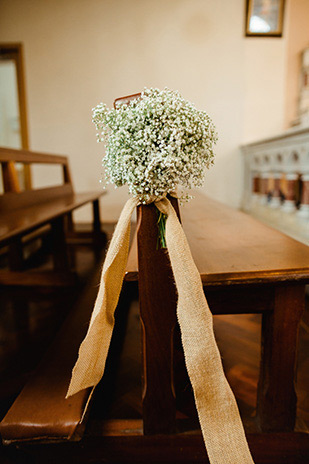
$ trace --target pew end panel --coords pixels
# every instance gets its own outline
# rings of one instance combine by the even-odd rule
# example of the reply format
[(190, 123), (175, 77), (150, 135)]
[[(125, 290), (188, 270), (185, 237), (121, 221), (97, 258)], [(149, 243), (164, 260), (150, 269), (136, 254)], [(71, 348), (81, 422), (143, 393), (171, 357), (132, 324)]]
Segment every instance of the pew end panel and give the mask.
[[(142, 205), (138, 207), (138, 219), (137, 232), (139, 277), (138, 281), (139, 293), (140, 314), (142, 330), (142, 361), (143, 371), (142, 375), (143, 389), (142, 403), (143, 407), (143, 429), (145, 435), (165, 433), (172, 433), (176, 431), (176, 403), (173, 368), (174, 360), (174, 334), (177, 321), (176, 313), (177, 297), (173, 276), (167, 252), (158, 245), (158, 229), (157, 225), (158, 217), (156, 206), (152, 205)], [(178, 202), (173, 197), (172, 202), (179, 216)]]

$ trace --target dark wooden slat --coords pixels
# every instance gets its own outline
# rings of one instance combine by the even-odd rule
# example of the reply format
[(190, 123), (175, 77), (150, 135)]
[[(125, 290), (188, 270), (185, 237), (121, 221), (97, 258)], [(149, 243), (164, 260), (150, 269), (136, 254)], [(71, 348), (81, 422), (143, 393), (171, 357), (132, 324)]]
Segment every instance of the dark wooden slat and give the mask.
[(66, 235), (66, 240), (67, 244), (72, 245), (93, 245), (93, 244), (97, 245), (97, 244), (101, 246), (102, 244), (106, 242), (106, 234), (102, 231), (100, 235), (94, 238), (94, 233), (92, 232), (74, 232), (72, 235), (71, 233)]
[(261, 313), (274, 310), (272, 302), (274, 297), (275, 290), (270, 285), (256, 285), (254, 286), (231, 286), (223, 287), (213, 286), (215, 287), (208, 286), (204, 287), (206, 297), (211, 311), (213, 315), (226, 314), (250, 314)]
[(68, 164), (64, 164), (63, 167), (63, 177), (64, 183), (70, 183), (72, 186), (72, 190), (73, 188), (73, 184), (70, 169)]
[(8, 286), (43, 287), (64, 287), (76, 285), (77, 281), (77, 276), (74, 272), (70, 272), (38, 271), (27, 271), (23, 272), (13, 271), (0, 271), (0, 285)]
[(9, 212), (16, 209), (26, 208), (31, 206), (35, 206), (41, 203), (47, 202), (65, 196), (72, 195), (73, 192), (71, 184), (64, 184), (64, 185), (39, 189), (35, 190), (31, 190), (25, 191), (21, 193), (9, 192), (4, 195), (0, 195), (0, 211), (5, 212)]
[(275, 288), (274, 303), (274, 308), (272, 312), (263, 314), (262, 327), (262, 338), (261, 365), (258, 392), (257, 416), (262, 431), (290, 431), (294, 429), (296, 414), (296, 398), (294, 380), (299, 322), (304, 309), (305, 293), (305, 286), (300, 284), (289, 285)]
[[(53, 463), (64, 464), (72, 463), (77, 464), (89, 464), (94, 462), (123, 463), (171, 463), (175, 464), (186, 463), (209, 464), (201, 433), (196, 431), (171, 435), (142, 436), (141, 421), (119, 420), (114, 420), (107, 423), (94, 423), (88, 433), (81, 442), (43, 445), (38, 444), (20, 447), (28, 457), (31, 456), (33, 464), (44, 463), (49, 464)], [(304, 433), (280, 433), (258, 434), (253, 433), (246, 435), (256, 464), (307, 464), (309, 457), (309, 436)]]
[(26, 244), (32, 241), (45, 236), (49, 234), (50, 230), (50, 226), (51, 225), (47, 224), (36, 230), (22, 237), (22, 240), (23, 244)]
[[(209, 275), (204, 273), (201, 276), (202, 283), (205, 288), (212, 287), (225, 287), (226, 285), (235, 286), (253, 285), (262, 284), (268, 284), (282, 282), (282, 283), (291, 281), (309, 283), (308, 269), (291, 269), (289, 270), (278, 270), (271, 272), (268, 271), (264, 272), (252, 272), (229, 274), (217, 274)], [(138, 281), (138, 272), (137, 265), (135, 268), (135, 259), (133, 259), (134, 254), (132, 253), (134, 249), (131, 251), (129, 257), (128, 265), (125, 276), (125, 281), (132, 282)]]
[(201, 277), (202, 282), (205, 287), (235, 285), (239, 285), (241, 286), (246, 285), (267, 284), (271, 284), (279, 282), (287, 282), (291, 281), (302, 282), (309, 282), (309, 276), (308, 269), (303, 268), (301, 269), (295, 269), (277, 270), (261, 272), (251, 272), (228, 274), (216, 274), (212, 275), (202, 274)]

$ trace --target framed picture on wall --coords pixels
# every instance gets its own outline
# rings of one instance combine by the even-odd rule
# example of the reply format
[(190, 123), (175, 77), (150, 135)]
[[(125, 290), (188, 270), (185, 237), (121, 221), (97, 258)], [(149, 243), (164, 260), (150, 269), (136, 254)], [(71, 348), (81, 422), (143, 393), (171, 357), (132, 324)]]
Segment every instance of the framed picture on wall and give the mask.
[(256, 37), (260, 36), (267, 37), (281, 37), (282, 35), (284, 10), (284, 0), (246, 0), (246, 36), (252, 36)]

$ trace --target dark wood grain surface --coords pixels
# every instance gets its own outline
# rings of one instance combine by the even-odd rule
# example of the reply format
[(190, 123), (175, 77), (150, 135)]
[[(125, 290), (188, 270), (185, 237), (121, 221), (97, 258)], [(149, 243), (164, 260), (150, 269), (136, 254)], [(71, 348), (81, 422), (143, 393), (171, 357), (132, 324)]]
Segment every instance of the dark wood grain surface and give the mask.
[[(200, 272), (204, 285), (221, 285), (272, 282), (290, 280), (301, 280), (309, 282), (309, 247), (263, 224), (246, 214), (222, 204), (199, 193), (195, 193), (195, 198), (181, 208), (182, 223), (189, 243), (193, 258)], [(138, 280), (138, 273), (136, 243), (134, 243), (129, 257), (127, 269), (126, 280)]]
[[(143, 425), (145, 434), (173, 433), (176, 429), (176, 409), (175, 392), (173, 380), (173, 362), (174, 352), (173, 343), (174, 331), (177, 319), (176, 314), (177, 297), (171, 268), (168, 256), (165, 249), (160, 248), (157, 243), (158, 229), (152, 226), (158, 221), (157, 208), (153, 205), (138, 207), (138, 221), (137, 228), (139, 252), (139, 267), (140, 271), (139, 286), (139, 297), (142, 334), (142, 359), (143, 369), (142, 373), (143, 393)], [(178, 211), (177, 200), (172, 199), (174, 206)], [(159, 269), (163, 272), (152, 272)], [(153, 279), (148, 279), (151, 274)]]
[(43, 153), (39, 153), (28, 150), (22, 149), (15, 149), (8, 147), (0, 147), (0, 162), (7, 161), (27, 163), (61, 164), (67, 164), (68, 162), (67, 157), (59, 155), (47, 154)]

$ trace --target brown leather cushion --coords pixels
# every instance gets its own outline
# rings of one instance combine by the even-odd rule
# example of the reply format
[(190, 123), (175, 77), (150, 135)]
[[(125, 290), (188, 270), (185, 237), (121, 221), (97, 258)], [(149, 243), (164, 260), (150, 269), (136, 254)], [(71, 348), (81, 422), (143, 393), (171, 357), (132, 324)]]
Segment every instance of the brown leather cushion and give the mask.
[(0, 425), (0, 433), (5, 444), (13, 442), (25, 441), (72, 439), (80, 439), (83, 432), (83, 421), (91, 394), (91, 389), (82, 391), (66, 400), (65, 396), (69, 383), (72, 369), (76, 360), (79, 346), (86, 333), (96, 295), (100, 276), (101, 266), (99, 266), (77, 305), (68, 317), (58, 335), (34, 375), (26, 385), (10, 409)]

